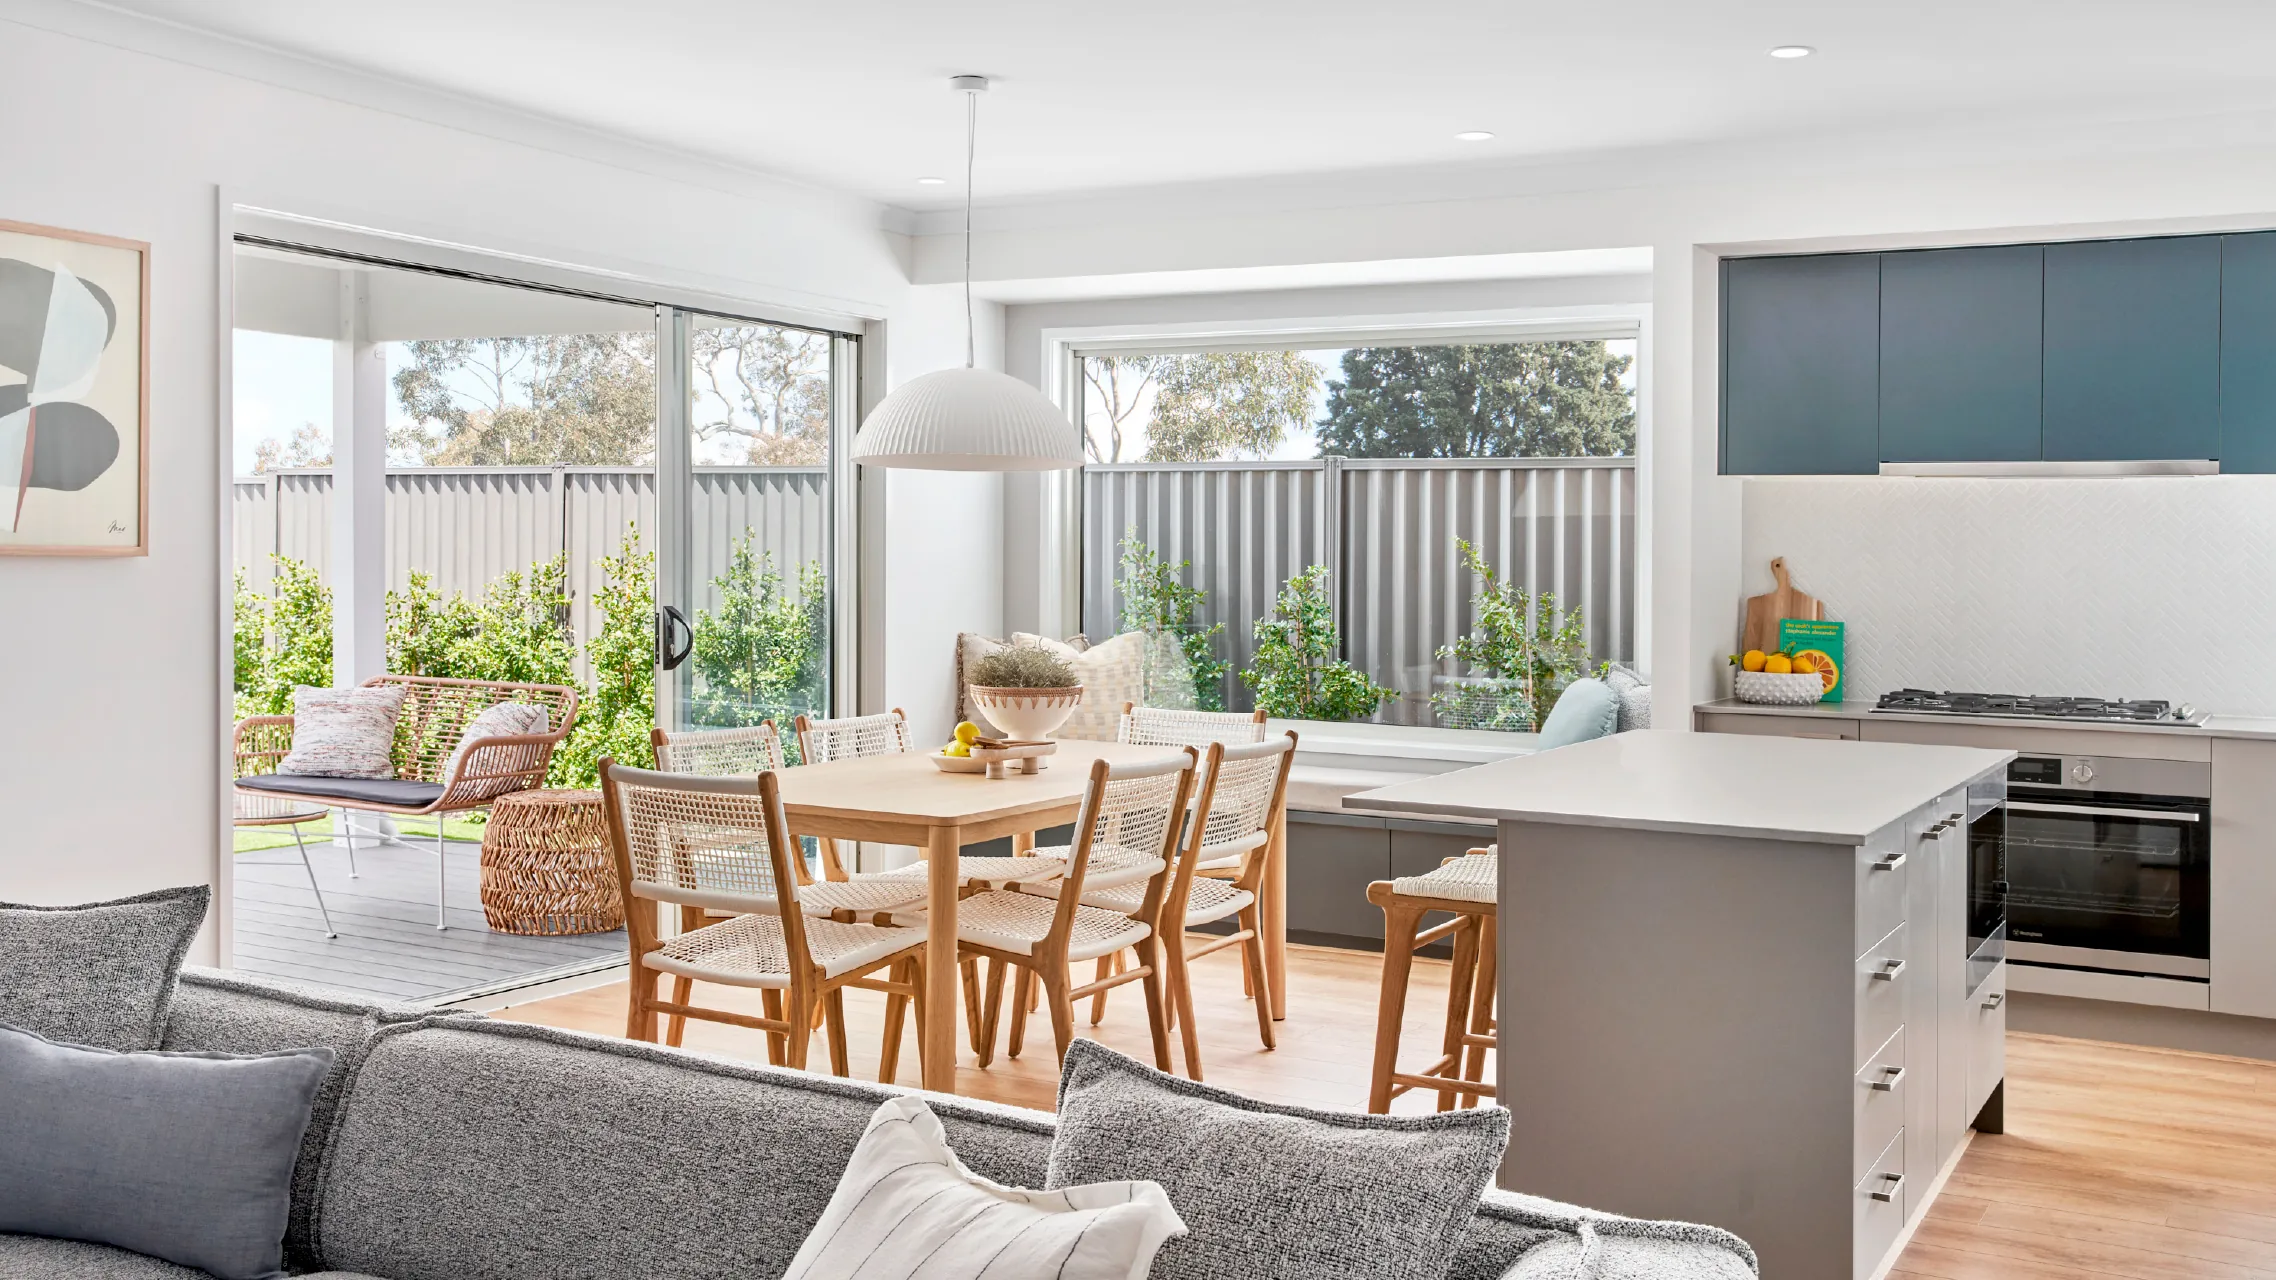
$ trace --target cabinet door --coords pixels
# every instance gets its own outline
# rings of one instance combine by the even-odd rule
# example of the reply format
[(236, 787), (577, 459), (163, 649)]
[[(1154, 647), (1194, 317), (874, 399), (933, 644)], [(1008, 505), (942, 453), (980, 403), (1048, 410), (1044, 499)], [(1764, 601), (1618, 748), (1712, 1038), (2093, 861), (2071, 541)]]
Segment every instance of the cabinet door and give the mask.
[(2024, 245), (1890, 253), (1882, 255), (1880, 305), (1879, 459), (1894, 462), (2036, 461), (2041, 455), (2042, 246)]
[(1723, 265), (1722, 471), (1726, 474), (1873, 474), (1878, 468), (1879, 255), (1864, 254), (1727, 260)]
[(2276, 472), (2276, 231), (2222, 237), (2220, 408), (2220, 459), (2222, 472)]
[(1390, 878), (1390, 835), (1379, 819), (1291, 812), (1288, 823), (1287, 925), (1292, 935), (1315, 935), (1317, 941), (1329, 943), (1345, 939), (1380, 939), (1384, 936), (1382, 911), (1366, 899), (1368, 884)]
[(2043, 454), (2049, 460), (2213, 459), (2220, 455), (2221, 245), (2217, 236), (2053, 244), (2045, 249), (2044, 387)]

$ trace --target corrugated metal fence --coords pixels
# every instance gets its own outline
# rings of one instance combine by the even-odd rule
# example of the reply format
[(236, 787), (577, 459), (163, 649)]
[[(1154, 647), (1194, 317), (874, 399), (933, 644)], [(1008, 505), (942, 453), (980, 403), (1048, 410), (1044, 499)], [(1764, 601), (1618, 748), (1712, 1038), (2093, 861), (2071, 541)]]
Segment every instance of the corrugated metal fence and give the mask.
[[(1312, 563), (1330, 567), (1347, 656), (1380, 683), (1404, 695), (1380, 719), (1429, 724), (1428, 690), (1433, 673), (1455, 674), (1433, 654), (1470, 626), (1476, 581), (1458, 559), (1457, 537), (1476, 543), (1488, 563), (1530, 590), (1554, 592), (1562, 609), (1581, 609), (1592, 656), (1622, 661), (1633, 659), (1636, 544), (1635, 466), (1631, 458), (1477, 460), (1328, 460), (1300, 462), (1098, 465), (1084, 471), (1083, 623), (1087, 633), (1104, 636), (1118, 630), (1120, 542), (1133, 531), (1169, 562), (1191, 561), (1187, 582), (1209, 593), (1204, 622), (1225, 622), (1224, 642), (1236, 672), (1254, 656), (1251, 623), (1266, 612), (1285, 581)], [(1228, 677), (1229, 706), (1251, 707), (1245, 686)]]
[[(654, 550), (655, 480), (649, 469), (566, 467), (408, 468), (386, 473), (386, 555), (388, 588), (401, 591), (413, 569), (428, 571), (441, 594), (476, 597), (496, 578), (566, 552), (574, 631), (581, 641), (597, 634), (600, 618), (593, 601), (601, 580), (598, 558), (618, 553), (629, 523), (638, 523), (646, 550)], [(794, 589), (799, 565), (825, 559), (828, 531), (825, 467), (698, 467), (694, 484), (692, 558), (698, 608), (715, 607), (717, 592), (711, 580), (725, 572), (734, 539), (750, 535)], [(276, 472), (237, 481), (232, 505), (234, 562), (261, 593), (270, 589), (273, 553), (307, 563), (328, 578), (332, 479), (328, 468)]]

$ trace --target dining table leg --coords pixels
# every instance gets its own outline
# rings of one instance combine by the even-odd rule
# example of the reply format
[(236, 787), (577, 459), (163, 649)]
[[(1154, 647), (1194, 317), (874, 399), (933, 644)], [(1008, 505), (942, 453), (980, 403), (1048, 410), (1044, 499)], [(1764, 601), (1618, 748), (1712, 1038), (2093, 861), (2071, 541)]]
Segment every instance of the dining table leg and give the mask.
[(925, 1089), (947, 1093), (955, 1092), (955, 1049), (957, 1029), (964, 1024), (957, 1008), (960, 971), (958, 962), (957, 913), (960, 844), (958, 828), (953, 826), (929, 827), (925, 852), (928, 862), (928, 918), (923, 1000), (927, 1010), (920, 1046), (921, 1081)]
[(1270, 994), (1272, 1017), (1277, 1020), (1287, 1018), (1287, 839), (1285, 810), (1273, 814), (1270, 820), (1267, 850), (1268, 858), (1263, 883), (1260, 915), (1266, 984)]

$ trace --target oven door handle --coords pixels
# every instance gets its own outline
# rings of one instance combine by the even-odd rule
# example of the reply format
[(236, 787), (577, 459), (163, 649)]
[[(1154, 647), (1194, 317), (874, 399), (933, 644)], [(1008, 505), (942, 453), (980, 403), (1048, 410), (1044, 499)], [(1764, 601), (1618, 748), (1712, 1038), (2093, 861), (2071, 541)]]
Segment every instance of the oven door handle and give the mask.
[(2192, 812), (2180, 812), (2117, 807), (2062, 804), (2011, 800), (2006, 801), (2006, 807), (2012, 811), (2115, 817), (2139, 821), (2164, 821), (2192, 824), (2201, 823), (2202, 815)]

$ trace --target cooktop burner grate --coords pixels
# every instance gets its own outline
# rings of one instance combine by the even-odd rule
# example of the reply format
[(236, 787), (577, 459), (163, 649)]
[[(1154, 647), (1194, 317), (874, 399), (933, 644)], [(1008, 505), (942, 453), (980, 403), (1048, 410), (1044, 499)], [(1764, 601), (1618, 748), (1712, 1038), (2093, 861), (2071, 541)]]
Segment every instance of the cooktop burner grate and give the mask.
[(1882, 694), (1875, 707), (1877, 711), (1970, 716), (2153, 723), (2196, 722), (2194, 710), (2185, 705), (2178, 708), (2164, 700), (2113, 700), (2079, 697), (2053, 697), (1949, 691), (1940, 692), (1907, 688)]

